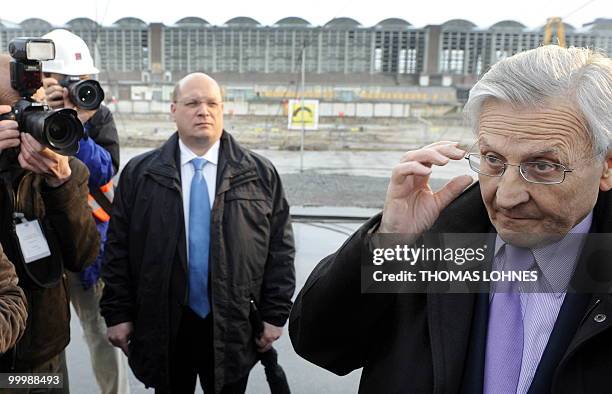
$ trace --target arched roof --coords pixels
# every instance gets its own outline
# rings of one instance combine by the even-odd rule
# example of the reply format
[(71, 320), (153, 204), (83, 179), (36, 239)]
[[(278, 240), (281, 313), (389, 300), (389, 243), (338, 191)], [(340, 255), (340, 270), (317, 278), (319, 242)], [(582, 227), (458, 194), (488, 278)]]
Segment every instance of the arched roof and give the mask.
[(452, 19), (442, 24), (442, 28), (447, 28), (466, 29), (470, 30), (476, 27), (476, 26), (473, 22), (463, 19)]
[(52, 25), (48, 22), (45, 20), (38, 18), (30, 18), (23, 20), (20, 24), (21, 27), (25, 29), (33, 29), (31, 30), (40, 29), (48, 29), (48, 30), (52, 29)]
[(526, 26), (519, 22), (512, 20), (504, 20), (494, 24), (489, 28), (494, 29), (522, 29), (526, 28)]
[(311, 26), (311, 23), (304, 19), (299, 17), (286, 17), (279, 20), (275, 23), (275, 25), (280, 26)]
[(324, 27), (345, 27), (343, 28), (357, 27), (361, 26), (361, 23), (360, 23), (354, 19), (347, 17), (337, 17), (339, 18), (334, 18), (325, 24)]
[(211, 24), (207, 21), (201, 18), (197, 17), (184, 17), (176, 22), (175, 24), (178, 25), (209, 25)]
[(138, 18), (132, 17), (124, 17), (114, 22), (114, 25), (129, 27), (135, 26), (138, 27), (146, 27), (147, 25), (144, 21)]
[(236, 17), (229, 20), (225, 22), (225, 25), (231, 26), (233, 25), (254, 26), (260, 26), (261, 24), (253, 18), (247, 17), (241, 16), (243, 17)]
[(387, 18), (377, 23), (376, 26), (381, 27), (407, 27), (411, 26), (411, 24), (405, 20), (400, 18)]
[(96, 28), (98, 27), (98, 23), (97, 23), (93, 20), (89, 18), (83, 17), (79, 17), (81, 18), (75, 18), (67, 22), (66, 25), (67, 25), (72, 28)]
[(1, 26), (5, 28), (16, 29), (20, 29), (20, 25), (16, 23), (1, 19), (0, 20), (0, 26)]
[(591, 22), (584, 25), (583, 26), (590, 29), (591, 30), (601, 31), (606, 30), (612, 30), (612, 19), (600, 18), (598, 18)]

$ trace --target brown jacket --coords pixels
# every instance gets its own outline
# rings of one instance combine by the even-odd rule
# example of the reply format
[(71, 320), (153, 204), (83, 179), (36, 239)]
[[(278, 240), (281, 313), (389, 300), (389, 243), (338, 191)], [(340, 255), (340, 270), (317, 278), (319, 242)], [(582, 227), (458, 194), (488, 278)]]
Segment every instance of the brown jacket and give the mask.
[(27, 313), (25, 296), (21, 288), (17, 285), (18, 279), (13, 265), (4, 253), (0, 244), (0, 353), (4, 353), (16, 343), (23, 333), (26, 325)]
[(24, 270), (24, 266), (14, 238), (11, 234), (12, 224), (12, 212), (22, 212), (28, 220), (38, 218), (47, 235), (52, 234), (56, 242), (50, 242), (50, 248), (55, 267), (58, 258), (63, 263), (63, 267), (77, 273), (95, 260), (99, 249), (99, 236), (87, 202), (89, 172), (84, 164), (76, 159), (69, 160), (72, 174), (69, 180), (58, 188), (49, 188), (44, 181), (43, 177), (23, 170), (17, 166), (14, 160), (7, 160), (8, 155), (0, 158), (0, 228), (10, 230), (0, 232), (0, 240), (8, 257), (14, 263), (19, 279), (19, 285), (25, 293), (28, 303), (28, 318), (25, 332), (14, 348), (4, 354), (0, 359), (0, 372), (29, 370), (49, 360), (61, 352), (70, 341), (70, 320), (69, 297), (65, 276), (58, 275), (60, 281), (45, 289), (32, 284)]

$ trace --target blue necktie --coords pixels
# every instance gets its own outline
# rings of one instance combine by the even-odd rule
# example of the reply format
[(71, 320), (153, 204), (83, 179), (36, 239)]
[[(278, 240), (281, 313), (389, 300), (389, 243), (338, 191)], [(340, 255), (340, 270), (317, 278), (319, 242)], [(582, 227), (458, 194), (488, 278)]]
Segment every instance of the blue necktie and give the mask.
[(192, 180), (190, 194), (189, 217), (189, 305), (194, 312), (200, 317), (204, 318), (210, 313), (210, 304), (208, 292), (209, 255), (210, 237), (210, 224), (211, 218), (210, 203), (207, 185), (206, 181), (203, 175), (203, 168), (207, 162), (204, 158), (196, 158), (191, 161), (195, 170)]

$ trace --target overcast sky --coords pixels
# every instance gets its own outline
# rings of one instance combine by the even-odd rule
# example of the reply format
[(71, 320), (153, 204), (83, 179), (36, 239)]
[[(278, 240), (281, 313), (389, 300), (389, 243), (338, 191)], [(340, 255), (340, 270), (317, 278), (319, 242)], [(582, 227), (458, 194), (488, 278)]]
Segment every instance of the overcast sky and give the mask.
[(612, 18), (612, 0), (463, 0), (423, 0), (419, 1), (407, 0), (231, 0), (218, 1), (208, 0), (193, 1), (185, 0), (149, 1), (101, 0), (86, 1), (80, 0), (30, 0), (23, 2), (7, 0), (11, 5), (9, 9), (3, 7), (2, 18), (16, 23), (32, 17), (42, 18), (58, 26), (76, 17), (87, 17), (107, 25), (123, 17), (130, 16), (139, 18), (147, 22), (160, 22), (172, 24), (184, 16), (198, 16), (215, 25), (220, 25), (234, 16), (249, 16), (267, 26), (286, 16), (299, 16), (316, 25), (324, 24), (332, 18), (342, 16), (352, 17), (368, 27), (385, 18), (400, 17), (418, 27), (428, 24), (440, 24), (447, 20), (457, 18), (468, 19), (480, 26), (485, 27), (504, 19), (514, 19), (532, 28), (544, 24), (547, 17), (556, 16), (567, 17), (566, 22), (578, 27), (597, 18)]

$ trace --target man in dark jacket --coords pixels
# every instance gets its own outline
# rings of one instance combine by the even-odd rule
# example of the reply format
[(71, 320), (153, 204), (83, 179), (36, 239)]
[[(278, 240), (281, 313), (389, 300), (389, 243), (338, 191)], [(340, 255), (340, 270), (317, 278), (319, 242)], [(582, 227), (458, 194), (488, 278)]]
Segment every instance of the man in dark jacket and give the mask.
[[(133, 372), (144, 384), (161, 392), (194, 392), (197, 375), (206, 393), (241, 393), (245, 391), (249, 372), (257, 359), (256, 350), (266, 351), (279, 336), (288, 317), (295, 285), (293, 237), (288, 206), (277, 171), (268, 160), (243, 148), (223, 128), (223, 105), (219, 85), (206, 74), (195, 73), (183, 78), (175, 88), (171, 108), (178, 130), (161, 148), (132, 159), (121, 174), (109, 229), (105, 262), (102, 271), (105, 286), (101, 307), (108, 326), (109, 340), (127, 353)], [(264, 332), (255, 344), (249, 318), (251, 297), (258, 303), (264, 322)]]
[[(308, 360), (341, 375), (363, 366), (360, 393), (605, 393), (612, 387), (612, 297), (610, 293), (610, 242), (601, 242), (601, 233), (612, 233), (612, 144), (612, 61), (583, 47), (567, 49), (552, 45), (525, 52), (499, 62), (472, 88), (466, 108), (478, 137), (477, 147), (467, 152), (445, 140), (405, 154), (392, 173), (382, 214), (370, 219), (334, 254), (324, 259), (315, 269), (298, 296), (290, 318), (290, 337), (297, 352)], [(422, 291), (409, 294), (362, 294), (362, 276), (371, 266), (372, 251), (389, 241), (388, 233), (405, 234), (404, 240), (418, 247), (427, 240), (442, 239), (440, 233), (484, 233), (490, 270), (537, 272), (537, 291), (527, 292), (528, 287), (486, 283), (484, 292), (455, 294), (438, 291)], [(427, 183), (433, 167), (466, 158), (480, 181), (468, 189), (472, 177), (459, 175), (434, 194)], [(424, 289), (441, 288), (430, 281)]]
[(101, 394), (129, 394), (128, 370), (127, 361), (121, 351), (112, 346), (106, 339), (106, 327), (99, 308), (103, 285), (100, 275), (108, 226), (113, 189), (112, 179), (119, 168), (119, 139), (113, 116), (110, 110), (102, 104), (97, 108), (85, 109), (78, 107), (78, 102), (70, 95), (67, 87), (61, 85), (59, 81), (73, 80), (88, 80), (99, 72), (85, 43), (80, 37), (64, 29), (55, 29), (42, 38), (52, 39), (55, 45), (56, 55), (54, 59), (43, 62), (41, 66), (46, 75), (43, 80), (46, 103), (53, 109), (66, 108), (75, 108), (84, 128), (85, 136), (80, 141), (76, 157), (86, 165), (90, 174), (88, 183), (90, 192), (89, 203), (101, 240), (99, 253), (94, 263), (89, 266), (81, 273), (67, 273), (70, 287), (71, 302), (80, 321), (89, 351), (93, 369)]
[[(16, 267), (20, 287), (24, 290), (28, 304), (28, 319), (25, 333), (16, 345), (0, 358), (0, 371), (5, 372), (55, 372), (64, 374), (64, 386), (62, 392), (68, 392), (64, 350), (70, 339), (70, 309), (63, 268), (77, 273), (95, 260), (99, 246), (99, 237), (87, 203), (87, 182), (89, 174), (86, 167), (78, 160), (59, 155), (41, 145), (29, 134), (19, 132), (17, 123), (12, 120), (1, 120), (0, 126), (0, 226), (4, 231), (0, 232), (0, 243), (4, 246), (6, 254)], [(20, 97), (10, 88), (9, 73), (9, 57), (3, 54), (0, 58), (0, 104), (12, 104)], [(0, 105), (0, 113), (4, 114), (11, 111), (10, 105)], [(39, 226), (40, 230), (31, 232)]]

